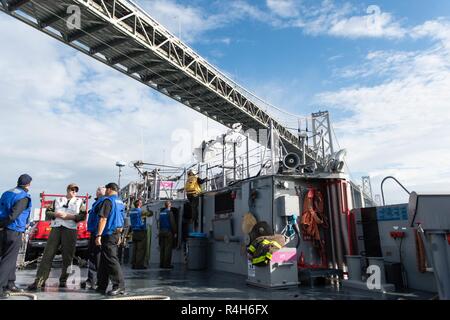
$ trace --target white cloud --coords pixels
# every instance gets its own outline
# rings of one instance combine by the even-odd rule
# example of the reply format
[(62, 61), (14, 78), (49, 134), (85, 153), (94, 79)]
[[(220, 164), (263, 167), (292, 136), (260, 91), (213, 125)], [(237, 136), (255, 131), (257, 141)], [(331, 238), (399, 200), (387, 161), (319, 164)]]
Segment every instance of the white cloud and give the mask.
[(328, 34), (332, 26), (342, 20), (354, 13), (354, 9), (348, 2), (339, 7), (335, 5), (334, 1), (330, 0), (324, 0), (319, 5), (309, 6), (302, 6), (302, 15), (290, 22), (294, 27), (298, 27), (304, 30), (305, 33), (311, 35), (319, 35)]
[(220, 12), (216, 14), (210, 14), (200, 7), (196, 7), (191, 5), (185, 5), (173, 0), (162, 0), (144, 1), (138, 1), (147, 12), (166, 28), (170, 30), (175, 35), (185, 41), (190, 42), (194, 42), (199, 41), (205, 32), (225, 26), (229, 21), (233, 19), (231, 15), (224, 12)]
[(299, 13), (298, 6), (298, 1), (294, 0), (266, 0), (266, 5), (267, 3), (268, 8), (278, 15), (284, 18), (296, 17)]
[[(5, 15), (0, 15), (0, 29), (9, 31), (0, 33), (0, 41), (4, 44), (0, 53), (0, 95), (2, 99), (0, 111), (0, 142), (2, 146), (0, 153), (0, 190), (12, 187), (21, 173), (27, 172), (34, 177), (33, 192), (35, 202), (40, 191), (63, 192), (67, 184), (73, 181), (79, 184), (82, 192), (93, 192), (99, 184), (117, 180), (117, 169), (114, 165), (117, 160), (131, 161), (138, 160), (161, 162), (164, 157), (167, 164), (171, 163), (170, 151), (178, 142), (171, 140), (172, 132), (179, 127), (191, 132), (198, 121), (201, 128), (205, 121), (203, 116), (135, 81), (48, 37)], [(123, 181), (137, 178), (134, 170), (125, 168)], [(222, 127), (210, 121), (209, 130)]]
[(369, 6), (365, 15), (358, 15), (356, 8), (347, 3), (339, 7), (332, 1), (323, 1), (320, 8), (311, 10), (310, 14), (307, 18), (299, 20), (298, 26), (303, 28), (307, 34), (318, 35), (324, 34), (332, 36), (356, 39), (357, 38), (402, 38), (406, 32), (390, 13), (384, 12), (377, 6)]
[(328, 33), (331, 35), (352, 38), (357, 38), (368, 37), (379, 38), (383, 37), (388, 38), (400, 38), (404, 37), (406, 31), (402, 28), (398, 22), (394, 22), (393, 16), (389, 13), (378, 11), (379, 7), (373, 7), (373, 11), (368, 10), (370, 14), (362, 16), (354, 16), (335, 21), (332, 22), (328, 27)]
[(209, 25), (204, 20), (204, 15), (200, 9), (187, 6), (183, 6), (171, 1), (166, 1), (158, 0), (156, 1), (145, 1), (143, 4), (144, 9), (159, 22), (177, 36), (180, 36), (188, 41), (192, 41), (199, 34), (209, 29)]
[(324, 0), (318, 5), (308, 5), (296, 0), (267, 0), (268, 8), (279, 17), (279, 21), (270, 21), (273, 25), (287, 27), (295, 27), (303, 29), (306, 34), (315, 35), (325, 35), (355, 39), (358, 38), (401, 38), (405, 36), (406, 30), (395, 19), (391, 13), (383, 12), (380, 7), (373, 5), (369, 6), (362, 16), (359, 9), (348, 2), (338, 6), (333, 0)]
[(428, 37), (433, 39), (440, 40), (443, 45), (450, 51), (450, 23), (447, 19), (439, 18), (439, 19), (427, 21), (427, 22), (412, 29), (410, 36), (417, 39), (424, 38)]
[[(416, 28), (418, 35), (429, 36), (428, 31), (437, 36), (438, 41), (430, 48), (424, 51), (402, 52), (379, 51), (368, 54), (363, 68), (355, 67), (355, 84), (363, 77), (371, 77), (381, 74), (382, 80), (376, 80), (377, 84), (344, 88), (338, 91), (325, 93), (319, 96), (319, 102), (340, 110), (351, 112), (352, 116), (337, 122), (336, 126), (342, 147), (348, 148), (350, 152), (348, 158), (351, 170), (355, 172), (369, 172), (374, 179), (373, 183), (377, 188), (382, 178), (390, 174), (394, 175), (414, 190), (436, 192), (450, 190), (448, 183), (450, 176), (448, 165), (450, 161), (450, 135), (448, 131), (450, 120), (449, 104), (450, 98), (450, 47), (446, 32), (448, 24), (442, 21), (430, 21)], [(398, 193), (391, 200), (404, 201), (405, 197)], [(436, 34), (436, 30), (443, 31)]]
[(250, 18), (260, 22), (272, 24), (277, 23), (277, 20), (272, 17), (265, 11), (256, 6), (252, 5), (245, 1), (241, 0), (235, 0), (237, 1), (232, 1), (227, 4), (229, 5), (223, 8), (228, 11), (228, 14), (231, 19), (231, 21), (241, 19)]
[(149, 14), (166, 27), (174, 34), (191, 43), (205, 40), (205, 34), (209, 31), (219, 29), (238, 21), (249, 19), (276, 27), (289, 28), (300, 28), (308, 35), (325, 35), (348, 38), (403, 38), (406, 31), (391, 13), (383, 12), (378, 6), (372, 5), (362, 11), (360, 6), (356, 7), (348, 2), (336, 4), (334, 0), (324, 0), (318, 4), (313, 5), (299, 0), (266, 0), (266, 9), (260, 6), (244, 0), (234, 0), (221, 3), (216, 12), (210, 12), (199, 6), (182, 4), (175, 0), (159, 0), (147, 1), (138, 1)]
[(341, 59), (345, 56), (343, 55), (335, 55), (330, 57), (327, 59), (327, 60), (331, 62)]
[(245, 19), (252, 19), (259, 22), (268, 23), (276, 25), (279, 21), (270, 16), (267, 12), (260, 9), (243, 0), (235, 0), (222, 3), (218, 7), (217, 12), (210, 12), (199, 6), (183, 4), (176, 0), (155, 0), (149, 1), (141, 0), (137, 0), (144, 10), (146, 11), (162, 25), (169, 30), (176, 36), (189, 43), (201, 42), (204, 43), (220, 43), (228, 45), (233, 41), (230, 37), (219, 39), (214, 38), (212, 39), (206, 36), (207, 32), (225, 27), (234, 22)]

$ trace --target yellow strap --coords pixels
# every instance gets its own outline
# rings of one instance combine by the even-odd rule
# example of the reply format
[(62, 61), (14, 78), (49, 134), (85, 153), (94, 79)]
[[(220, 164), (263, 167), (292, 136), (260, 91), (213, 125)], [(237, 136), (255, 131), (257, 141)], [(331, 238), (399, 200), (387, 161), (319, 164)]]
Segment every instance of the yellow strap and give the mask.
[(252, 245), (250, 245), (248, 249), (248, 251), (252, 252), (252, 253), (256, 251), (256, 248)]
[(275, 241), (272, 241), (265, 239), (261, 242), (264, 245), (273, 245), (280, 249), (283, 247), (279, 244), (279, 243)]
[(283, 248), (282, 247), (280, 244), (275, 241), (271, 241), (273, 242), (271, 244), (275, 246), (279, 249)]
[(268, 263), (268, 261), (272, 259), (272, 254), (268, 253), (266, 255), (262, 256), (252, 259), (252, 264), (258, 264), (262, 262)]
[(252, 261), (253, 264), (257, 264), (265, 261), (266, 259), (266, 257), (264, 256), (260, 256), (262, 257), (254, 258)]

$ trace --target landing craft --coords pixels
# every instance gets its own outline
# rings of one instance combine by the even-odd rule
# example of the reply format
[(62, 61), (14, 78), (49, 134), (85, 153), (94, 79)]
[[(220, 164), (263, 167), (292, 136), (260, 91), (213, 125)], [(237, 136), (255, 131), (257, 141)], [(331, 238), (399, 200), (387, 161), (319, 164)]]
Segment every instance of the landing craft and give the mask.
[[(135, 198), (145, 199), (145, 208), (153, 212), (157, 222), (164, 201), (170, 199), (173, 203), (178, 232), (173, 257), (175, 270), (165, 271), (155, 268), (138, 273), (127, 268), (127, 257), (132, 255), (131, 246), (125, 246), (123, 254), (127, 285), (131, 292), (169, 297), (173, 299), (218, 299), (229, 298), (252, 299), (399, 299), (427, 299), (437, 295), (441, 299), (450, 299), (450, 217), (450, 195), (424, 195), (408, 191), (409, 203), (390, 206), (375, 204), (370, 189), (370, 179), (366, 178), (363, 190), (347, 178), (345, 170), (345, 150), (334, 150), (329, 112), (317, 112), (294, 130), (284, 125), (264, 109), (274, 108), (249, 92), (219, 71), (172, 34), (132, 1), (126, 0), (1, 0), (1, 11), (216, 121), (233, 130), (265, 132), (268, 143), (261, 144), (261, 134), (248, 134), (239, 141), (227, 141), (225, 134), (218, 153), (206, 158), (207, 141), (202, 145), (198, 163), (192, 164), (199, 176), (206, 179), (199, 199), (198, 220), (193, 222), (193, 214), (184, 189), (188, 168), (176, 168), (137, 161), (132, 163), (143, 179), (126, 185), (120, 193), (129, 207)], [(74, 292), (70, 293), (45, 291), (35, 295), (41, 299), (100, 299), (100, 295)], [(147, 218), (150, 241), (147, 261), (153, 265), (159, 258), (156, 223)], [(286, 291), (266, 291), (287, 287)], [(28, 276), (24, 270), (19, 276)], [(316, 286), (313, 291), (307, 286)]]

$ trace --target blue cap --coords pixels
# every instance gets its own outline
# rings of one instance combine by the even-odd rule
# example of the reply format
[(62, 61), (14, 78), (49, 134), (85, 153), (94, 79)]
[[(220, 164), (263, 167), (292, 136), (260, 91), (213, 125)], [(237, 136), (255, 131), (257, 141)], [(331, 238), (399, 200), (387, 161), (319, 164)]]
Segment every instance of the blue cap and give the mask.
[(17, 185), (20, 186), (24, 186), (30, 184), (32, 180), (32, 177), (30, 175), (26, 174), (22, 174), (18, 179)]

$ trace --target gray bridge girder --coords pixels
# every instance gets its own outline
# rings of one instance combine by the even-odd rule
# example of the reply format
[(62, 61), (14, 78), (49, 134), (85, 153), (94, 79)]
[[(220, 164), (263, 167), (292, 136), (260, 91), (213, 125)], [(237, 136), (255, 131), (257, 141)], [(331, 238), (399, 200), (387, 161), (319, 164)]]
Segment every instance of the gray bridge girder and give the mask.
[(20, 7), (30, 2), (30, 0), (13, 0), (9, 1), (2, 1), (6, 3), (6, 9), (10, 12), (18, 10)]
[(132, 52), (128, 52), (130, 53), (123, 54), (113, 57), (109, 58), (108, 62), (112, 65), (120, 64), (121, 63), (128, 60), (137, 58), (146, 54), (147, 53), (145, 50), (139, 49), (140, 50), (135, 50)]

